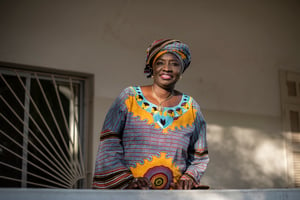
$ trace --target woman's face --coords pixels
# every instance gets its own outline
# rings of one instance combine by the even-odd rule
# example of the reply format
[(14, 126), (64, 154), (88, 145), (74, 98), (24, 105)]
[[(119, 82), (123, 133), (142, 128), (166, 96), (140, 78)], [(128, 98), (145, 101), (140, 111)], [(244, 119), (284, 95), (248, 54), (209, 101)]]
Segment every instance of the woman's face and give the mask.
[(180, 77), (182, 69), (181, 63), (179, 59), (173, 54), (169, 53), (166, 53), (161, 56), (157, 59), (153, 65), (153, 73), (154, 83), (158, 85), (163, 88), (174, 88), (176, 83)]

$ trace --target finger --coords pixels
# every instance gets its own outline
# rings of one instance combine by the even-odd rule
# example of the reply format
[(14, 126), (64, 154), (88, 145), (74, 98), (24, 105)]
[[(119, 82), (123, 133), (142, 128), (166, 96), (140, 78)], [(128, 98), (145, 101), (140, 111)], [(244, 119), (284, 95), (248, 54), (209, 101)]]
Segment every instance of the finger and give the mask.
[(133, 182), (135, 183), (132, 183), (132, 189), (138, 189), (139, 187), (137, 182)]
[(138, 187), (141, 189), (149, 189), (149, 186), (146, 180), (144, 179), (146, 178), (138, 178), (137, 184), (138, 182)]
[(177, 184), (176, 184), (172, 182), (170, 185), (170, 189), (177, 189)]
[(194, 184), (195, 183), (191, 180), (188, 180), (188, 188), (186, 189), (191, 190), (193, 188)]
[(145, 182), (146, 181), (148, 186), (150, 187), (148, 188), (152, 187), (152, 185), (149, 179), (147, 178), (145, 178)]
[(188, 188), (189, 182), (186, 180), (184, 180), (184, 190), (187, 190)]
[(188, 189), (187, 187), (188, 190), (192, 189), (193, 183), (191, 180), (189, 181), (188, 182)]
[(131, 189), (139, 189), (138, 178), (134, 178), (131, 182), (128, 188)]
[(149, 187), (147, 181), (144, 179), (139, 179), (138, 184), (139, 182), (139, 187), (142, 189), (149, 189)]
[(134, 182), (131, 182), (128, 186), (127, 189), (135, 189), (139, 186)]
[(145, 184), (146, 187), (151, 188), (152, 187), (152, 183), (150, 182), (148, 178), (144, 177), (143, 180)]
[(149, 186), (148, 182), (146, 178), (142, 178), (144, 179), (141, 179), (142, 186), (145, 187), (149, 187)]
[(183, 181), (181, 180), (179, 180), (177, 185), (177, 189), (181, 190), (182, 188), (183, 190)]
[(140, 181), (138, 181), (137, 184), (139, 189), (143, 189), (143, 187)]

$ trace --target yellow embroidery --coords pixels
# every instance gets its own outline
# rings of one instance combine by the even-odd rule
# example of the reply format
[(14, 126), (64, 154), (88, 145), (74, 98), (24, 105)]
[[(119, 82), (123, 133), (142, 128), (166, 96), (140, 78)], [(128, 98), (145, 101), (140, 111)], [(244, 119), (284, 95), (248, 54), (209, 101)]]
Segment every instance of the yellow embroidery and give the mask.
[(125, 102), (126, 105), (129, 110), (128, 111), (132, 113), (134, 117), (140, 117), (140, 120), (145, 121), (143, 120), (147, 120), (148, 125), (149, 124), (153, 124), (154, 122), (153, 118), (151, 113), (148, 112), (139, 106), (134, 96), (129, 96), (129, 97)]
[(150, 159), (152, 160), (144, 159), (142, 164), (138, 163), (137, 163), (135, 167), (130, 167), (130, 169), (134, 177), (144, 177), (148, 178), (151, 183), (153, 188), (161, 189), (164, 188), (169, 188), (171, 182), (176, 183), (179, 178), (181, 177), (181, 173), (179, 169), (173, 162), (172, 158), (167, 158), (167, 154), (165, 152), (161, 152), (159, 156), (154, 156)]
[[(195, 109), (189, 108), (187, 111), (187, 112), (180, 116), (176, 119), (173, 122), (170, 126), (164, 129), (163, 130), (164, 133), (168, 132), (168, 129), (173, 130), (177, 129), (176, 128), (180, 129), (182, 127), (186, 128), (188, 126), (192, 126), (193, 122), (194, 122), (197, 110)], [(189, 104), (191, 103), (190, 101)]]
[[(133, 96), (129, 96), (125, 101), (128, 111), (132, 113), (134, 117), (139, 117), (141, 121), (146, 121), (147, 124), (153, 124), (156, 129), (162, 129), (162, 133), (168, 133), (170, 130), (173, 131), (177, 129), (185, 128), (188, 126), (192, 126), (193, 122), (194, 122), (197, 110), (192, 108), (190, 105), (192, 104), (192, 98), (189, 99), (189, 102), (185, 102), (182, 107), (178, 107), (175, 111), (171, 109), (163, 112), (159, 112), (154, 106), (149, 111), (145, 110), (149, 108), (149, 103), (144, 101), (142, 97), (138, 96), (137, 97)], [(141, 107), (137, 102), (142, 102)], [(168, 123), (165, 127), (162, 123)], [(154, 120), (154, 115), (156, 115), (156, 120)], [(183, 113), (183, 109), (187, 110)]]

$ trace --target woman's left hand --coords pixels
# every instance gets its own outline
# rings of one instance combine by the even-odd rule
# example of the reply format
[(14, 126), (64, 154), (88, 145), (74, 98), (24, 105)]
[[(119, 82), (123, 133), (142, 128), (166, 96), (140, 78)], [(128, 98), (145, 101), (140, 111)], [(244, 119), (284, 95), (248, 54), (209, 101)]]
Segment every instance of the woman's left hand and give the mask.
[(185, 190), (189, 190), (193, 188), (194, 186), (194, 181), (192, 180), (179, 180), (175, 185), (174, 183), (171, 187), (173, 188), (171, 189)]

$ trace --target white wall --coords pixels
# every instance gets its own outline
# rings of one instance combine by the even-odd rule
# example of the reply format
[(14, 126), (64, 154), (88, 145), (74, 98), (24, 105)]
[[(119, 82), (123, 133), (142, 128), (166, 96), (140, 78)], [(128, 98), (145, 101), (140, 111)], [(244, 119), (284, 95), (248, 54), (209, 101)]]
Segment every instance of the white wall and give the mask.
[(240, 188), (287, 187), (284, 141), (282, 135), (278, 72), (279, 68), (300, 72), (300, 43), (299, 14), (300, 2), (296, 0), (258, 0), (254, 1), (238, 0), (189, 0), (185, 1), (173, 0), (97, 0), (66, 0), (60, 1), (40, 0), (32, 1), (1, 0), (0, 5), (0, 61), (10, 62), (75, 71), (91, 73), (95, 74), (94, 125), (94, 149), (97, 149), (98, 137), (106, 111), (113, 100), (123, 88), (132, 85), (150, 84), (152, 80), (146, 80), (143, 74), (146, 47), (155, 39), (170, 37), (179, 39), (189, 44), (192, 52), (192, 64), (178, 84), (178, 89), (191, 95), (198, 101), (202, 108), (208, 123), (208, 138), (211, 161), (203, 182), (215, 188)]

